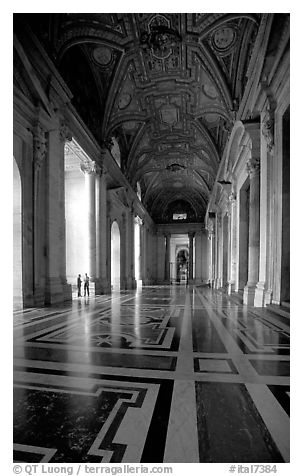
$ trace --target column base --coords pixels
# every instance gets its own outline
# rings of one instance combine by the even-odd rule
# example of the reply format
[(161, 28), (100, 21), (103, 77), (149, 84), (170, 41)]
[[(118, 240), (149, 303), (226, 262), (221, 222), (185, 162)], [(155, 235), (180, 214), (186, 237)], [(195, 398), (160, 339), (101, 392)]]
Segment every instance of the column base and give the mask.
[(227, 290), (228, 295), (231, 295), (234, 291), (235, 293), (235, 283), (234, 281), (230, 281), (229, 283), (228, 281)]
[(253, 285), (246, 285), (244, 289), (243, 296), (243, 304), (245, 305), (252, 306), (254, 305), (254, 301), (256, 289), (256, 285), (252, 284)]
[(127, 288), (127, 278), (122, 278), (120, 284), (120, 290), (127, 290), (128, 286)]
[(95, 281), (95, 295), (97, 295), (110, 294), (110, 287), (107, 280), (108, 279), (98, 278)]
[(64, 302), (64, 291), (61, 279), (58, 277), (52, 277), (46, 279), (45, 292), (45, 303), (46, 305), (50, 305), (62, 303)]
[(127, 280), (127, 288), (128, 290), (132, 290), (136, 288), (136, 286), (135, 279), (132, 277), (128, 277)]
[(256, 307), (264, 307), (265, 305), (265, 283), (263, 282), (258, 282), (256, 288), (255, 292), (254, 305)]
[(267, 289), (265, 292), (264, 301), (264, 306), (265, 306), (272, 303), (272, 291), (271, 289)]
[(71, 284), (68, 284), (66, 280), (62, 282), (62, 279), (61, 281), (62, 285), (63, 295), (64, 302), (67, 302), (72, 301), (72, 288)]
[(34, 295), (29, 297), (31, 298), (29, 299), (26, 298), (25, 303), (26, 301), (26, 306), (29, 307), (31, 307), (31, 306), (29, 306), (30, 302), (32, 302), (32, 308), (33, 307), (43, 307), (44, 306), (46, 302), (45, 297), (45, 291), (43, 287), (39, 286), (35, 286), (35, 288)]

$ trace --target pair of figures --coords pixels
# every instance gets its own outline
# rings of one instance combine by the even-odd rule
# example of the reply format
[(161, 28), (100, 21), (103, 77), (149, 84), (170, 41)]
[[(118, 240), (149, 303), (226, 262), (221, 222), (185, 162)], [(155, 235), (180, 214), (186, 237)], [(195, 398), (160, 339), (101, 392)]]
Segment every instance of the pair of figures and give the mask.
[[(84, 282), (84, 296), (86, 296), (86, 292), (89, 297), (89, 278), (87, 274), (88, 273), (85, 273)], [(81, 274), (79, 274), (77, 279), (78, 297), (81, 297), (81, 285), (82, 281), (81, 278)]]

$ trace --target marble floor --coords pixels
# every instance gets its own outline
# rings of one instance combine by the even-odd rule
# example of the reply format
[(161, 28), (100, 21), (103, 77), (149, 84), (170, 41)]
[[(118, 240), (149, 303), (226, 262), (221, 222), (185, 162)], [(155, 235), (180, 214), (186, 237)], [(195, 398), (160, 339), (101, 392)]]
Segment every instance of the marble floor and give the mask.
[(144, 288), (141, 292), (128, 292), (74, 299), (71, 306), (14, 311), (14, 461), (19, 462), (113, 462), (149, 463), (240, 462), (289, 462), (289, 319), (266, 310), (244, 307), (234, 299), (205, 287), (157, 286)]

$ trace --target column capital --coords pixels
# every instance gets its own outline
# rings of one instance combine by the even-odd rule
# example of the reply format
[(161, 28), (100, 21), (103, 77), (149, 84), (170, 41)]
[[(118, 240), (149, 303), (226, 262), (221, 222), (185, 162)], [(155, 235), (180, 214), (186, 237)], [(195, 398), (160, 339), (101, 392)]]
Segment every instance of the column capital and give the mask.
[(59, 129), (60, 141), (62, 142), (71, 141), (72, 139), (72, 134), (70, 130), (64, 121), (61, 121)]
[(86, 162), (81, 162), (80, 167), (83, 173), (92, 174), (96, 174), (97, 172), (97, 167), (96, 162), (92, 161), (88, 162), (88, 161)]
[(257, 174), (258, 172), (259, 174), (260, 166), (260, 158), (258, 157), (251, 157), (247, 162), (247, 170), (249, 175), (252, 176)]
[(231, 191), (228, 197), (228, 199), (231, 205), (233, 205), (236, 201), (236, 193), (232, 191)]
[(46, 132), (43, 128), (39, 122), (37, 122), (33, 130), (33, 156), (34, 166), (36, 170), (39, 170), (46, 157), (47, 145)]
[(262, 124), (262, 134), (266, 141), (268, 151), (271, 152), (273, 151), (274, 143), (274, 110), (270, 108), (268, 108), (265, 113), (263, 117)]

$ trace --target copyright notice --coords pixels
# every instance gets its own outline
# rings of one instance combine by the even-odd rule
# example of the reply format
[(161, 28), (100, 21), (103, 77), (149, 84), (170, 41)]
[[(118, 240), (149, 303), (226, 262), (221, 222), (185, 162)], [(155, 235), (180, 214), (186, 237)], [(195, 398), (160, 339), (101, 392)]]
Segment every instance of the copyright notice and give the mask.
[(172, 474), (174, 469), (170, 466), (156, 466), (134, 465), (126, 464), (118, 466), (113, 465), (107, 466), (108, 465), (94, 466), (86, 464), (75, 464), (72, 466), (64, 466), (60, 465), (56, 466), (52, 465), (36, 464), (29, 464), (21, 465), (17, 464), (13, 466), (13, 474), (26, 474), (30, 476), (33, 475), (56, 474), (78, 475), (91, 474), (109, 474), (113, 476), (120, 474)]

